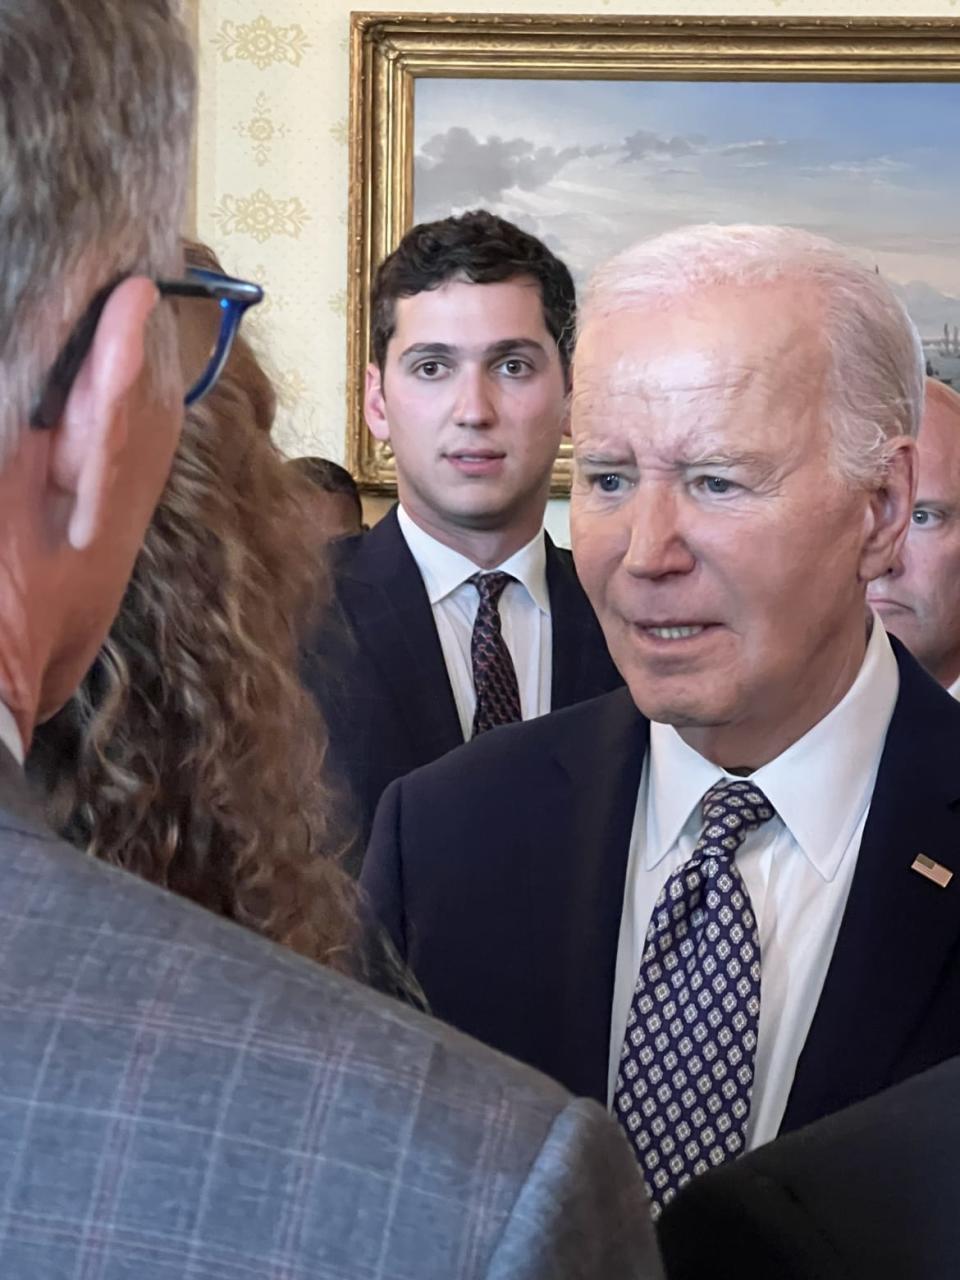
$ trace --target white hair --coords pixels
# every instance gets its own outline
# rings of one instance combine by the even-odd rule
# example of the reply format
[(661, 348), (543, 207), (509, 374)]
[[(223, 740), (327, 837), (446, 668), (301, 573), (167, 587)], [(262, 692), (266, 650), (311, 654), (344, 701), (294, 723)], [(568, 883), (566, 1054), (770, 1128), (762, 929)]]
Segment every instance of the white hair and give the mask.
[(642, 242), (612, 258), (594, 273), (581, 306), (579, 326), (581, 332), (597, 317), (621, 311), (662, 305), (698, 289), (721, 285), (764, 285), (785, 281), (812, 282), (823, 298), (822, 337), (828, 363), (824, 408), (833, 431), (835, 465), (851, 484), (871, 488), (882, 482), (889, 461), (889, 442), (899, 436), (916, 436), (920, 426), (924, 389), (924, 362), (919, 335), (906, 311), (883, 278), (834, 242), (791, 227), (742, 225), (688, 226)]

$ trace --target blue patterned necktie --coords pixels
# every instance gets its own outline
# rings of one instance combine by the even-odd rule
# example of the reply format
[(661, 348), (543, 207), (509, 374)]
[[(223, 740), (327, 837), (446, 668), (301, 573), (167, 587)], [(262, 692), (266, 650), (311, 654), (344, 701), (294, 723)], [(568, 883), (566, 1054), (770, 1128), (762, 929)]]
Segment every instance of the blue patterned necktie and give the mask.
[(501, 597), (508, 584), (516, 579), (502, 571), (475, 574), (469, 580), (478, 590), (479, 602), (472, 635), (471, 652), (476, 701), (473, 728), (474, 737), (494, 727), (519, 721), (522, 717), (518, 681), (513, 661), (502, 634), (499, 606)]
[(747, 834), (775, 815), (763, 792), (747, 780), (725, 780), (705, 793), (702, 803), (704, 827), (691, 857), (669, 877), (656, 902), (648, 929), (628, 1019), (614, 1095), (614, 1109), (638, 1159), (656, 1216), (685, 1182), (743, 1152), (752, 1091), (760, 1005), (760, 948), (756, 920), (735, 857)]

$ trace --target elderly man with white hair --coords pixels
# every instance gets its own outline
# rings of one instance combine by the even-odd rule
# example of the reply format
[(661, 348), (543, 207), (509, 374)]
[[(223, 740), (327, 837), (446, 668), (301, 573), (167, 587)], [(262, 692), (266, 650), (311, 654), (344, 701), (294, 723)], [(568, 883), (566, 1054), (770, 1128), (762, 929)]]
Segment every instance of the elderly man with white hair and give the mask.
[(598, 271), (587, 296), (575, 359), (572, 421), (576, 467), (571, 513), (575, 560), (627, 689), (524, 726), (503, 729), (394, 785), (379, 810), (363, 878), (378, 911), (440, 1016), (607, 1104), (624, 1126), (658, 1211), (690, 1178), (960, 1051), (960, 771), (960, 708), (891, 640), (865, 603), (866, 586), (894, 564), (911, 515), (924, 376), (919, 337), (883, 278), (832, 243), (792, 229), (742, 226), (687, 228), (635, 246)]

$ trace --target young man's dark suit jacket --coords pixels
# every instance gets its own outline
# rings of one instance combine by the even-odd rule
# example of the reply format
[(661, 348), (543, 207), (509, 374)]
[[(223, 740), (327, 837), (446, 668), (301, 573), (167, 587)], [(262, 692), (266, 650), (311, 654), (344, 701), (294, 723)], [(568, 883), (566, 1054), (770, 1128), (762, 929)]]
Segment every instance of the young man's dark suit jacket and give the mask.
[[(305, 679), (323, 711), (329, 732), (333, 767), (349, 790), (358, 831), (356, 862), (359, 866), (379, 799), (390, 782), (464, 744), (462, 731), (429, 600), (420, 572), (403, 536), (395, 508), (369, 532), (340, 541), (331, 547), (336, 598), (334, 622), (327, 619), (306, 662)], [(552, 614), (552, 708), (567, 707), (623, 685), (609, 655), (599, 624), (577, 578), (570, 552), (557, 547), (546, 537), (546, 574)]]
[[(606, 1102), (612, 994), (628, 851), (649, 726), (623, 690), (539, 720), (496, 730), (388, 789), (377, 815), (362, 879), (376, 911), (423, 986), (434, 1014), (544, 1071), (577, 1093)], [(845, 913), (821, 997), (795, 1076), (781, 1131), (795, 1129), (960, 1052), (960, 706), (896, 643), (900, 686)], [(920, 852), (956, 873), (945, 890), (910, 869)]]
[(900, 1280), (956, 1280), (960, 1270), (960, 1061), (954, 1059), (875, 1097), (759, 1149), (737, 1161), (692, 1182), (665, 1211), (659, 1225), (665, 1264), (671, 1280)]

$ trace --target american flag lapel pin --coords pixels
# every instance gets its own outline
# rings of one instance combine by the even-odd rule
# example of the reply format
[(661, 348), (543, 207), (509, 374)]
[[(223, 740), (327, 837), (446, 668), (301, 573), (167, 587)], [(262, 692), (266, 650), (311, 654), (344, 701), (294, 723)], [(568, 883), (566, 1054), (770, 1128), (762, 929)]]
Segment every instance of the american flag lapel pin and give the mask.
[(911, 865), (911, 869), (934, 883), (941, 888), (947, 888), (953, 877), (953, 872), (932, 859), (919, 852)]

